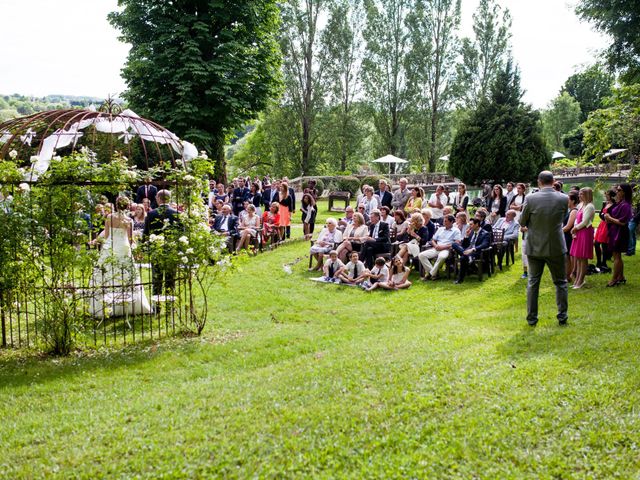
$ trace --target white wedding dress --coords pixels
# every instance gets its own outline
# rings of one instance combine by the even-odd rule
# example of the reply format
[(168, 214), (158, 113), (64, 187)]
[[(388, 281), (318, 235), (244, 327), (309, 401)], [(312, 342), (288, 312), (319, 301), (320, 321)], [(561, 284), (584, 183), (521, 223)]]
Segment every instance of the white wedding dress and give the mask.
[(151, 308), (140, 279), (140, 275), (135, 265), (128, 233), (129, 225), (115, 215), (110, 220), (118, 226), (107, 225), (104, 230), (107, 238), (102, 248), (90, 282), (92, 294), (89, 303), (89, 312), (93, 317), (98, 318), (146, 314), (151, 313)]

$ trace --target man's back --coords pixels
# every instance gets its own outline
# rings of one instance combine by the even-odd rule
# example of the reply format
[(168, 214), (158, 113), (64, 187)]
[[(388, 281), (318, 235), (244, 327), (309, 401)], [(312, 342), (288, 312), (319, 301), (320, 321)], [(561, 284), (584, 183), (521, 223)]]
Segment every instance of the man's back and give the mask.
[(546, 187), (537, 192), (526, 197), (520, 221), (521, 225), (528, 228), (524, 253), (531, 256), (542, 257), (560, 256), (567, 252), (564, 236), (562, 230), (564, 217), (568, 209), (568, 200), (566, 195), (556, 191), (551, 187)]

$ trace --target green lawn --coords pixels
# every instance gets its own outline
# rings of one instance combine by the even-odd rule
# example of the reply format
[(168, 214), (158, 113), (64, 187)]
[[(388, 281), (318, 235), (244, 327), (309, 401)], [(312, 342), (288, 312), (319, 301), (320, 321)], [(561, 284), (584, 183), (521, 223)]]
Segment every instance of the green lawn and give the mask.
[[(0, 478), (249, 478), (565, 478), (637, 478), (640, 470), (640, 326), (638, 302), (639, 257), (626, 258), (628, 285), (607, 289), (605, 276), (587, 277), (587, 288), (570, 292), (570, 325), (558, 327), (550, 278), (543, 279), (540, 325), (532, 330), (525, 322), (525, 282), (520, 279), (520, 263), (480, 284), (474, 277), (460, 287), (446, 280), (415, 284), (409, 291), (365, 293), (359, 290), (307, 281), (307, 243), (295, 243), (251, 259), (227, 285), (214, 290), (215, 317), (202, 338), (184, 338), (61, 359), (23, 357), (13, 352), (0, 353)], [(297, 260), (289, 276), (281, 265)]]

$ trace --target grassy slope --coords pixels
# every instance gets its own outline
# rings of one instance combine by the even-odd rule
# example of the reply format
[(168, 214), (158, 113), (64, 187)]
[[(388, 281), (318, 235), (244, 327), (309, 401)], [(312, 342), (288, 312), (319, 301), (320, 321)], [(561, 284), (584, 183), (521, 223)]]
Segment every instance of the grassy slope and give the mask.
[[(306, 281), (306, 243), (297, 243), (254, 258), (226, 287), (214, 291), (216, 318), (202, 339), (177, 339), (120, 351), (66, 359), (22, 359), (0, 352), (0, 478), (172, 476), (268, 477), (437, 478), (632, 478), (640, 469), (640, 380), (638, 350), (640, 343), (637, 297), (640, 274), (637, 257), (627, 261), (629, 285), (605, 290), (606, 277), (587, 277), (588, 288), (570, 292), (570, 327), (562, 328), (555, 324), (553, 294), (548, 276), (543, 283), (540, 326), (532, 330), (524, 321), (525, 287), (518, 265), (480, 284), (473, 277), (461, 287), (446, 281), (417, 285), (405, 292), (364, 292)], [(301, 257), (289, 277), (280, 266)]]

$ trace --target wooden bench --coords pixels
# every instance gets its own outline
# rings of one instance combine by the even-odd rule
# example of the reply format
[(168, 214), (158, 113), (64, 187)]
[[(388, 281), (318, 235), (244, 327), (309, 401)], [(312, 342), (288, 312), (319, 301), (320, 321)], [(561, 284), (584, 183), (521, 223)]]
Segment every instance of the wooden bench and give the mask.
[[(333, 191), (329, 193), (329, 198), (328, 211), (345, 211), (349, 205), (351, 196), (350, 192)], [(342, 208), (336, 207), (334, 210), (334, 202), (344, 202), (345, 206)]]

